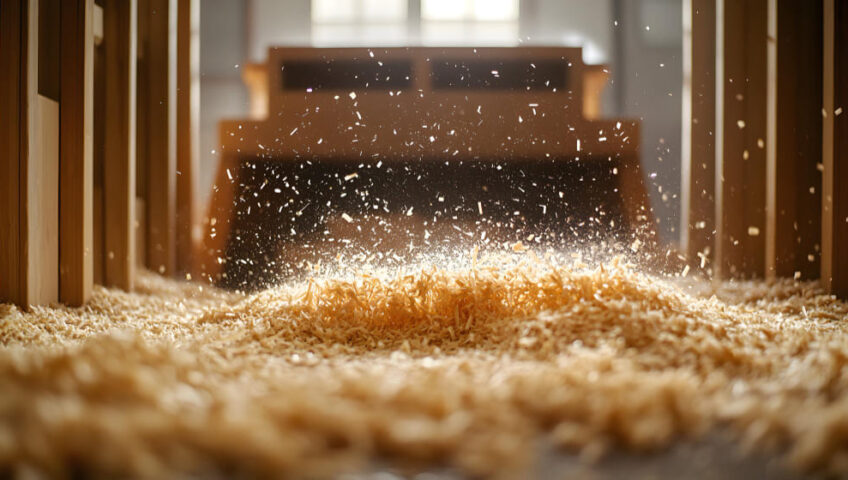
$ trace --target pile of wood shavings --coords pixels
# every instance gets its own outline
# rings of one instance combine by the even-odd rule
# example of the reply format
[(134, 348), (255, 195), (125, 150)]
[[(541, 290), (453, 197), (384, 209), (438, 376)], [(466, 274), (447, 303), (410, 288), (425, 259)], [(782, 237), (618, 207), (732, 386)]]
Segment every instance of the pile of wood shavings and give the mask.
[(352, 280), (326, 279), (239, 296), (144, 275), (136, 294), (100, 289), (85, 309), (35, 308), (26, 314), (11, 306), (0, 306), (0, 472), (38, 472), (54, 475), (84, 472), (115, 476), (165, 477), (183, 474), (322, 475), (365, 468), (377, 457), (422, 466), (443, 464), (470, 474), (518, 471), (530, 464), (540, 438), (593, 459), (613, 447), (648, 452), (722, 427), (737, 433), (740, 448), (774, 449), (797, 468), (848, 473), (848, 306), (818, 292), (813, 285), (796, 283), (677, 286), (615, 262), (596, 267), (529, 261), (507, 267), (484, 266), (458, 271), (427, 269), (390, 278), (361, 275)]

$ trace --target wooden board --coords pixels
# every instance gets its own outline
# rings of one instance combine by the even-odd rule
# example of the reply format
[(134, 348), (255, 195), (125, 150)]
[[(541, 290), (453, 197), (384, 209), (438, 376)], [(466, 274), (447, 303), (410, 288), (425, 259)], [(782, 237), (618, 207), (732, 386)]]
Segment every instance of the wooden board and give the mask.
[(722, 277), (747, 278), (764, 276), (765, 272), (765, 236), (766, 160), (765, 156), (766, 124), (766, 78), (767, 0), (717, 0), (716, 93), (716, 168), (716, 210), (717, 232), (716, 273)]
[(20, 141), (22, 132), (21, 119), (21, 101), (22, 89), (21, 80), (22, 34), (23, 2), (15, 1), (2, 1), (0, 5), (0, 71), (4, 72), (0, 77), (0, 109), (3, 113), (0, 117), (0, 302), (12, 302), (21, 304), (23, 299), (20, 232), (21, 228), (20, 211)]
[(30, 146), (27, 171), (26, 242), (26, 268), (27, 272), (26, 305), (45, 305), (59, 300), (59, 120), (60, 112), (59, 103), (52, 99), (36, 94), (34, 107), (31, 111), (33, 115), (33, 127), (30, 131)]
[(147, 35), (144, 65), (147, 87), (145, 102), (146, 140), (145, 177), (146, 221), (147, 227), (146, 256), (147, 268), (165, 275), (174, 275), (176, 264), (176, 12), (176, 0), (148, 0), (146, 11), (139, 13), (146, 16)]
[(199, 138), (198, 134), (199, 114), (199, 0), (178, 0), (177, 61), (177, 189), (176, 193), (177, 207), (177, 231), (176, 235), (177, 249), (177, 272), (190, 275), (194, 271), (195, 232), (199, 227), (197, 223), (196, 187), (198, 171)]
[(822, 114), (818, 107), (822, 102), (822, 74), (820, 66), (822, 55), (822, 3), (817, 1), (793, 0), (770, 0), (769, 10), (770, 30), (770, 66), (769, 91), (774, 93), (769, 98), (769, 129), (767, 142), (768, 160), (768, 221), (766, 237), (767, 270), (770, 275), (792, 277), (797, 274), (804, 279), (818, 278), (820, 272), (821, 214), (821, 156)]
[(109, 180), (104, 185), (104, 217), (105, 221), (104, 244), (105, 255), (104, 284), (128, 290), (133, 290), (136, 264), (135, 228), (136, 170), (136, 96), (137, 0), (106, 0), (104, 9), (105, 89), (105, 126), (104, 147), (106, 159), (103, 175)]
[(845, 187), (848, 176), (848, 113), (848, 61), (848, 0), (824, 0), (823, 78), (823, 152), (822, 235), (821, 277), (825, 288), (844, 299), (848, 299), (848, 192)]
[(60, 301), (70, 305), (81, 305), (90, 298), (93, 281), (93, 202), (93, 147), (92, 143), (93, 127), (93, 0), (68, 0), (61, 3), (61, 73), (60, 146)]
[(693, 265), (704, 266), (707, 272), (711, 271), (715, 248), (715, 142), (714, 131), (716, 119), (716, 80), (715, 76), (716, 28), (716, 0), (685, 0), (687, 5), (685, 22), (689, 25), (685, 47), (687, 51), (684, 77), (685, 105), (682, 123), (684, 131), (683, 182), (682, 194), (683, 210), (683, 241), (684, 249)]

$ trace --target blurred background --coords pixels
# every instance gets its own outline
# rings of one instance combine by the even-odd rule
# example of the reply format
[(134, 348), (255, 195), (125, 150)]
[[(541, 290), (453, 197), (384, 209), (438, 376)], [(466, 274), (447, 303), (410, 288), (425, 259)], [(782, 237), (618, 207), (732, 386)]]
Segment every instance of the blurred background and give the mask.
[(676, 245), (679, 241), (681, 166), (682, 0), (202, 0), (201, 5), (201, 62), (200, 203), (206, 205), (218, 162), (218, 121), (245, 117), (250, 108), (248, 94), (242, 78), (242, 68), (249, 62), (264, 62), (270, 46), (344, 46), (377, 47), (406, 46), (504, 46), (533, 45), (582, 47), (586, 64), (607, 64), (612, 74), (602, 102), (603, 116), (636, 118), (642, 120), (641, 156), (642, 170), (661, 239)]

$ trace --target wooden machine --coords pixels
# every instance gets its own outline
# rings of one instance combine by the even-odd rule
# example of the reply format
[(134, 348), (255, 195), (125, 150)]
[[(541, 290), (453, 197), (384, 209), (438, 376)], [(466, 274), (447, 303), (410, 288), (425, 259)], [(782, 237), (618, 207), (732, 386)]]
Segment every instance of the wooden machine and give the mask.
[(629, 119), (598, 119), (600, 96), (607, 77), (604, 67), (583, 65), (580, 48), (410, 48), (366, 49), (270, 48), (267, 64), (247, 67), (244, 75), (251, 92), (251, 118), (220, 123), (220, 161), (205, 228), (203, 274), (227, 286), (246, 287), (268, 281), (311, 249), (327, 247), (329, 256), (336, 255), (332, 246), (358, 243), (365, 249), (395, 251), (421, 244), (423, 239), (455, 245), (462, 238), (510, 240), (569, 235), (596, 225), (606, 234), (627, 234), (651, 222), (638, 156), (639, 123)]

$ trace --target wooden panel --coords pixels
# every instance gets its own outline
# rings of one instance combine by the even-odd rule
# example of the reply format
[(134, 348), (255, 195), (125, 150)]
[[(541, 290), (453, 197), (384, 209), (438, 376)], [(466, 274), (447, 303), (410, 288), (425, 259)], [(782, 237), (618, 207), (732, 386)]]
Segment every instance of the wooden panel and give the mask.
[(685, 145), (683, 167), (683, 202), (684, 206), (683, 239), (684, 248), (693, 263), (710, 271), (715, 250), (715, 147), (716, 97), (715, 59), (716, 47), (716, 0), (687, 0), (688, 7), (685, 20), (690, 23), (686, 48), (688, 53), (684, 75), (684, 91), (689, 90), (683, 103), (689, 107), (684, 110), (683, 124)]
[(177, 63), (177, 196), (177, 271), (184, 274), (191, 274), (194, 270), (194, 239), (199, 236), (194, 233), (197, 229), (196, 178), (198, 166), (199, 138), (198, 134), (199, 118), (199, 0), (178, 0)]
[(81, 305), (90, 298), (93, 278), (92, 234), (93, 160), (92, 140), (93, 130), (93, 0), (66, 0), (61, 3), (61, 59), (60, 166), (60, 300), (70, 305)]
[(22, 130), (21, 107), (22, 86), (21, 82), (22, 34), (23, 2), (15, 1), (2, 1), (0, 5), (0, 71), (4, 72), (0, 77), (0, 122), (0, 302), (22, 303), (23, 288), (21, 274), (21, 244), (19, 234), (21, 230), (20, 215), (20, 142)]
[(58, 300), (58, 256), (59, 160), (58, 156), (59, 128), (59, 106), (56, 100), (39, 95), (42, 88), (54, 95), (55, 80), (47, 80), (41, 73), (42, 64), (49, 72), (56, 73), (59, 61), (58, 36), (49, 30), (58, 28), (60, 19), (56, 3), (48, 0), (28, 0), (24, 41), (22, 96), (22, 116), (24, 128), (21, 133), (20, 194), (21, 224), (20, 235), (22, 250), (23, 305), (47, 304)]
[(147, 134), (146, 165), (146, 218), (147, 230), (146, 255), (147, 267), (162, 274), (171, 275), (175, 272), (176, 260), (176, 11), (176, 0), (148, 0), (147, 11), (139, 13), (146, 15), (148, 35), (144, 66), (146, 73), (147, 88), (145, 117)]
[(824, 4), (823, 127), (822, 258), (822, 280), (827, 289), (844, 299), (848, 299), (848, 192), (845, 187), (845, 180), (848, 176), (848, 115), (844, 112), (848, 107), (848, 0), (825, 0)]
[(31, 126), (29, 140), (30, 145), (27, 172), (26, 221), (25, 240), (27, 283), (25, 305), (40, 305), (59, 301), (59, 119), (60, 111), (58, 102), (36, 93), (34, 105), (30, 110)]
[(104, 176), (109, 180), (104, 185), (104, 213), (105, 225), (104, 240), (105, 252), (104, 285), (133, 290), (136, 264), (135, 229), (136, 167), (136, 94), (137, 0), (106, 0), (104, 12), (105, 128), (104, 149), (105, 153)]
[(821, 157), (822, 114), (818, 107), (822, 102), (822, 81), (820, 63), (822, 56), (822, 5), (820, 1), (796, 0), (770, 0), (769, 15), (772, 43), (769, 90), (774, 93), (769, 100), (768, 165), (768, 224), (766, 240), (767, 270), (772, 275), (793, 277), (797, 274), (804, 279), (818, 278), (820, 271), (819, 257), (821, 237), (821, 173), (819, 169)]
[(766, 84), (767, 0), (718, 0), (717, 4), (716, 109), (716, 177), (717, 199), (716, 203), (717, 235), (716, 269), (719, 276), (745, 278), (763, 276), (765, 272), (765, 229), (766, 167), (765, 150), (766, 128)]

